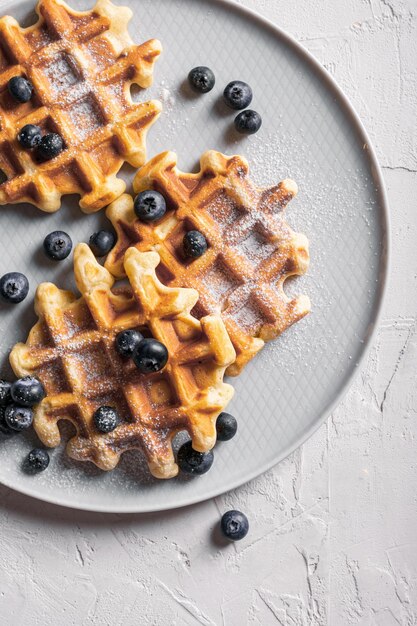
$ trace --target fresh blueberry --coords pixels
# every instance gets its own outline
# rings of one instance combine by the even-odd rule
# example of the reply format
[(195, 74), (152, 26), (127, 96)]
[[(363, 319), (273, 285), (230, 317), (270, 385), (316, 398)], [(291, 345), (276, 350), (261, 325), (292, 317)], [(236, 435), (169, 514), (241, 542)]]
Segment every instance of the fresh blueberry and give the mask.
[(139, 220), (146, 223), (155, 221), (163, 217), (166, 212), (166, 202), (164, 196), (158, 192), (153, 190), (145, 190), (137, 195), (134, 202), (134, 210)]
[(32, 376), (27, 376), (17, 380), (12, 384), (11, 391), (11, 395), (14, 402), (26, 407), (31, 407), (40, 402), (46, 396), (45, 390), (41, 382), (36, 378)]
[(89, 242), (90, 247), (96, 257), (102, 257), (108, 254), (115, 244), (116, 240), (115, 236), (113, 232), (104, 230), (101, 230), (96, 232), (91, 235)]
[(203, 453), (196, 451), (192, 448), (192, 442), (188, 441), (182, 445), (178, 451), (177, 458), (177, 462), (180, 469), (185, 473), (193, 475), (201, 475), (209, 471), (213, 463), (214, 457), (212, 450), (205, 453)]
[(11, 402), (11, 383), (7, 381), (3, 380), (0, 379), (0, 406), (5, 406)]
[(25, 467), (28, 473), (38, 473), (46, 470), (50, 462), (50, 458), (48, 453), (46, 450), (35, 448), (28, 455), (26, 460)]
[(221, 412), (216, 421), (217, 441), (227, 441), (233, 438), (237, 431), (237, 422), (235, 418), (230, 414), (226, 412)]
[(198, 258), (206, 252), (208, 246), (207, 241), (203, 234), (195, 230), (193, 230), (186, 233), (183, 239), (183, 247), (185, 255), (192, 258)]
[(223, 514), (221, 521), (221, 529), (225, 537), (231, 540), (235, 541), (243, 539), (247, 535), (249, 528), (249, 523), (246, 515), (239, 511), (235, 510), (230, 510)]
[(28, 149), (32, 149), (39, 145), (42, 139), (42, 132), (40, 127), (36, 125), (31, 124), (27, 124), (20, 130), (17, 136), (18, 141), (23, 148)]
[(210, 92), (213, 88), (215, 84), (215, 76), (212, 70), (205, 66), (199, 66), (192, 69), (189, 73), (188, 77), (189, 83), (191, 87), (195, 92), (202, 93), (206, 93)]
[(95, 412), (93, 417), (95, 425), (98, 431), (104, 433), (108, 433), (114, 430), (118, 424), (120, 420), (118, 413), (113, 407), (109, 406), (100, 406)]
[(168, 360), (168, 351), (164, 344), (152, 338), (145, 338), (140, 343), (135, 350), (133, 354), (133, 361), (141, 373), (148, 373), (157, 372), (164, 368)]
[(51, 260), (60, 261), (68, 257), (72, 249), (72, 241), (70, 236), (65, 231), (53, 231), (44, 238), (43, 246), (45, 253)]
[(62, 152), (64, 148), (64, 142), (62, 138), (59, 134), (55, 133), (50, 133), (43, 136), (40, 143), (37, 148), (38, 155), (41, 159), (46, 161), (54, 158)]
[(227, 105), (231, 108), (237, 110), (241, 110), (247, 108), (250, 104), (253, 97), (253, 93), (251, 87), (247, 83), (240, 81), (232, 81), (225, 88), (223, 93), (224, 99)]
[(12, 430), (8, 425), (5, 418), (6, 407), (0, 406), (0, 432), (1, 434), (9, 436), (10, 435), (15, 434), (16, 431)]
[(29, 428), (31, 426), (33, 419), (33, 411), (30, 407), (24, 406), (20, 406), (16, 404), (11, 404), (6, 407), (5, 414), (5, 419), (6, 425), (10, 428), (15, 431), (22, 431)]
[(256, 133), (260, 128), (262, 124), (262, 119), (259, 113), (255, 111), (251, 110), (245, 110), (237, 115), (234, 121), (234, 125), (237, 132), (244, 134), (250, 135)]
[(29, 289), (29, 284), (28, 280), (24, 274), (17, 272), (12, 272), (6, 274), (0, 278), (0, 296), (7, 302), (15, 304), (22, 302), (27, 297)]
[(117, 334), (115, 342), (116, 348), (119, 354), (125, 357), (132, 357), (135, 350), (144, 338), (140, 332), (136, 330), (126, 330)]
[(15, 76), (8, 81), (8, 88), (9, 92), (13, 99), (20, 103), (26, 103), (31, 99), (33, 91), (33, 87), (31, 83), (25, 78), (20, 76)]

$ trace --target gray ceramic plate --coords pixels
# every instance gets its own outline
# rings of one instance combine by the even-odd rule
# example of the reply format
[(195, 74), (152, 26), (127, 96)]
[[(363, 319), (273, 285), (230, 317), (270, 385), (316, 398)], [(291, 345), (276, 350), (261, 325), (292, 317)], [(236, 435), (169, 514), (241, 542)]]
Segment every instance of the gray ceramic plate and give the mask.
[[(194, 168), (201, 153), (210, 148), (247, 156), (255, 179), (265, 186), (290, 176), (297, 181), (301, 192), (288, 208), (288, 220), (295, 229), (304, 231), (309, 237), (311, 249), (311, 270), (308, 276), (291, 283), (290, 290), (309, 294), (313, 304), (313, 313), (266, 348), (233, 383), (237, 389), (230, 409), (239, 421), (239, 434), (231, 441), (216, 448), (214, 466), (206, 476), (193, 480), (176, 479), (166, 482), (149, 479), (138, 454), (127, 453), (116, 470), (106, 474), (89, 465), (68, 461), (62, 449), (54, 450), (49, 470), (33, 478), (21, 472), (21, 461), (36, 440), (33, 435), (0, 442), (0, 481), (19, 491), (44, 500), (76, 508), (118, 512), (144, 512), (182, 506), (214, 496), (242, 484), (276, 464), (308, 438), (340, 400), (368, 346), (381, 305), (387, 266), (388, 221), (385, 195), (380, 171), (365, 131), (349, 103), (322, 67), (302, 48), (274, 25), (230, 2), (213, 0), (128, 0), (135, 14), (129, 29), (136, 43), (155, 36), (163, 42), (164, 52), (156, 68), (155, 83), (149, 94), (164, 101), (164, 114), (149, 134), (148, 156), (169, 148), (178, 152), (181, 169)], [(58, 228), (68, 231), (75, 242), (85, 241), (97, 226), (106, 222), (102, 215), (85, 216), (78, 210), (76, 200), (66, 199), (60, 212), (49, 216), (29, 206), (0, 207), (0, 274), (17, 269), (27, 273), (31, 284), (30, 299), (11, 310), (7, 305), (0, 308), (0, 346), (4, 359), (3, 375), (7, 373), (7, 353), (16, 340), (23, 339), (34, 320), (32, 299), (37, 283), (47, 280), (64, 287), (72, 286), (71, 260), (55, 265), (46, 261), (38, 250), (46, 233)], [(261, 112), (265, 123), (257, 135), (239, 140), (231, 129), (234, 116), (221, 105), (222, 88), (233, 78), (249, 81), (255, 94), (253, 107)], [(183, 84), (189, 70), (200, 63), (212, 67), (217, 77), (216, 88), (207, 96), (191, 97)], [(0, 1), (1, 14), (9, 13), (28, 24), (33, 18), (33, 1)], [(74, 8), (88, 9), (91, 3), (74, 1)], [(131, 181), (132, 171), (125, 169), (126, 180)]]

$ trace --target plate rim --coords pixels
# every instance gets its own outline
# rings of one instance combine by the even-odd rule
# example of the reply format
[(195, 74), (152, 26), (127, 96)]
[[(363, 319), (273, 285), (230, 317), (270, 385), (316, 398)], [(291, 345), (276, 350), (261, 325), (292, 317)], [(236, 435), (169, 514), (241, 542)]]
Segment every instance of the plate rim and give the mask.
[[(183, 508), (218, 497), (248, 483), (280, 463), (301, 446), (317, 431), (340, 403), (356, 379), (372, 346), (379, 327), (388, 289), (391, 266), (391, 224), (388, 197), (381, 167), (378, 161), (376, 153), (365, 128), (355, 108), (335, 79), (302, 43), (271, 20), (251, 8), (239, 4), (234, 0), (209, 0), (210, 3), (241, 14), (245, 17), (256, 22), (262, 27), (268, 29), (299, 55), (304, 58), (329, 89), (334, 92), (357, 133), (364, 141), (364, 148), (377, 193), (383, 228), (382, 249), (379, 261), (379, 283), (374, 305), (373, 323), (370, 330), (364, 339), (361, 350), (355, 365), (355, 370), (351, 371), (327, 408), (296, 441), (283, 450), (279, 456), (251, 472), (249, 476), (233, 481), (226, 489), (215, 488), (197, 496), (185, 497), (165, 506), (155, 505), (140, 506), (140, 494), (138, 494), (138, 504), (125, 506), (106, 504), (97, 504), (89, 505), (82, 503), (75, 504), (64, 498), (43, 495), (23, 486), (15, 486), (5, 479), (0, 477), (0, 484), (25, 496), (57, 506), (74, 510), (105, 514), (140, 514), (161, 512)], [(15, 4), (8, 0), (0, 1), (0, 8)], [(119, 6), (124, 6), (123, 0)]]

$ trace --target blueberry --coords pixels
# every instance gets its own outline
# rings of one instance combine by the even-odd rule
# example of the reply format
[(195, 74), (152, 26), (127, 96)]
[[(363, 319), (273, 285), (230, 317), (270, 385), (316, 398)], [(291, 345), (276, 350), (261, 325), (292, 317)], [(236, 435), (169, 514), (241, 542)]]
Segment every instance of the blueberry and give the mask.
[(27, 124), (20, 130), (17, 136), (18, 141), (23, 148), (28, 149), (32, 149), (39, 145), (42, 139), (42, 132), (40, 127), (32, 124)]
[(100, 406), (95, 412), (93, 417), (95, 425), (98, 431), (104, 433), (108, 433), (114, 430), (118, 424), (120, 420), (118, 413), (113, 407), (107, 406)]
[(208, 246), (207, 241), (204, 235), (198, 231), (193, 230), (186, 233), (183, 239), (183, 246), (184, 252), (187, 257), (196, 258), (200, 257), (206, 251)]
[(241, 110), (247, 108), (250, 104), (253, 97), (253, 93), (251, 87), (247, 83), (240, 81), (232, 81), (225, 88), (223, 93), (224, 99), (227, 105), (231, 108), (237, 110)]
[(158, 372), (165, 366), (168, 360), (168, 351), (164, 344), (152, 338), (145, 338), (140, 343), (135, 350), (133, 354), (133, 361), (140, 372), (147, 373)]
[(8, 88), (9, 92), (13, 99), (20, 103), (26, 103), (31, 99), (33, 91), (33, 87), (31, 83), (26, 78), (19, 76), (15, 76), (8, 81)]
[(14, 402), (26, 407), (31, 407), (40, 402), (46, 396), (45, 390), (41, 382), (36, 378), (32, 376), (28, 376), (19, 379), (12, 384), (11, 391), (11, 395)]
[(5, 406), (9, 403), (11, 402), (11, 383), (7, 381), (3, 380), (0, 379), (0, 406)]
[(112, 231), (101, 230), (96, 232), (91, 235), (89, 242), (90, 247), (93, 252), (94, 256), (101, 257), (107, 255), (114, 246), (116, 241), (115, 235)]
[(50, 462), (50, 458), (48, 452), (42, 449), (35, 448), (28, 454), (25, 465), (25, 469), (30, 473), (38, 473), (46, 470)]
[(243, 539), (247, 535), (249, 528), (249, 523), (246, 515), (239, 511), (235, 510), (225, 512), (221, 519), (221, 529), (225, 537), (231, 540), (235, 541)]
[(43, 136), (40, 143), (37, 148), (37, 152), (40, 158), (46, 161), (54, 158), (62, 152), (64, 148), (64, 143), (62, 138), (59, 134), (55, 133), (50, 133)]
[(153, 190), (146, 190), (140, 193), (139, 193), (134, 202), (134, 210), (139, 220), (146, 223), (155, 221), (163, 217), (166, 212), (166, 202), (164, 196), (158, 192)]
[(6, 274), (0, 278), (0, 296), (7, 302), (15, 304), (22, 302), (27, 297), (29, 289), (29, 284), (28, 280), (24, 274), (17, 272), (12, 272)]
[(20, 406), (16, 404), (11, 404), (6, 407), (5, 414), (5, 419), (6, 425), (10, 428), (15, 431), (22, 431), (29, 428), (31, 426), (33, 419), (33, 410), (26, 406)]
[(210, 68), (203, 66), (199, 66), (192, 69), (189, 73), (188, 78), (190, 86), (195, 92), (202, 93), (206, 93), (210, 92), (213, 88), (215, 84), (215, 76), (213, 72)]
[(15, 434), (16, 431), (12, 430), (8, 425), (5, 418), (6, 407), (0, 406), (0, 432), (1, 434), (9, 436), (10, 435)]
[(213, 463), (214, 457), (213, 452), (211, 451), (204, 453), (196, 451), (192, 448), (192, 442), (188, 441), (182, 445), (178, 451), (177, 458), (177, 462), (180, 469), (185, 473), (193, 475), (201, 475), (209, 471)]
[(235, 418), (230, 414), (226, 412), (221, 412), (216, 421), (217, 441), (227, 441), (233, 438), (237, 431), (237, 422)]
[(132, 357), (133, 353), (138, 346), (144, 338), (140, 332), (136, 330), (126, 330), (117, 334), (115, 342), (116, 348), (119, 354), (125, 357)]
[(72, 241), (70, 236), (65, 231), (54, 231), (46, 236), (43, 243), (44, 252), (51, 260), (60, 261), (68, 257), (72, 249)]
[(255, 111), (251, 110), (245, 110), (237, 115), (234, 121), (234, 125), (237, 132), (244, 134), (250, 135), (256, 133), (260, 128), (262, 124), (262, 119), (259, 113)]

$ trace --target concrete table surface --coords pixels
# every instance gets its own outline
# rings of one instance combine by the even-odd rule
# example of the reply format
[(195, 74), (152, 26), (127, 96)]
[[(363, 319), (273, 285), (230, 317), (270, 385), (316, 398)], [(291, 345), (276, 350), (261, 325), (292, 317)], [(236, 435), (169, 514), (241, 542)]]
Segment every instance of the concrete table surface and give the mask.
[[(5, 625), (175, 625), (344, 626), (354, 624), (381, 626), (417, 624), (417, 257), (417, 0), (240, 0), (286, 29), (305, 45), (331, 73), (350, 98), (370, 134), (382, 166), (389, 195), (392, 221), (392, 274), (382, 322), (371, 355), (342, 404), (309, 441), (275, 469), (234, 492), (191, 508), (154, 515), (102, 515), (66, 510), (26, 498), (6, 488), (0, 488), (0, 622)], [(251, 533), (240, 543), (222, 547), (213, 532), (223, 510), (238, 508), (249, 514)]]

